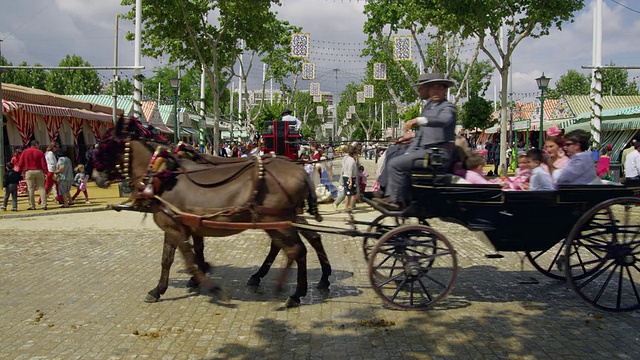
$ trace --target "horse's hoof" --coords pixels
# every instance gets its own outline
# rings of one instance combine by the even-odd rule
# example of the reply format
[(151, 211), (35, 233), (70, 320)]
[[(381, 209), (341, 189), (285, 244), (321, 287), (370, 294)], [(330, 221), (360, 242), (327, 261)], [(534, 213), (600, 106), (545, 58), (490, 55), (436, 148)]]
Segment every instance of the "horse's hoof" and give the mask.
[(329, 288), (319, 288), (318, 291), (323, 299), (329, 298), (330, 292)]
[(251, 276), (249, 280), (247, 281), (247, 285), (250, 286), (257, 286), (260, 284), (261, 280), (261, 278), (257, 276)]
[(197, 288), (198, 286), (198, 285), (195, 280), (194, 277), (191, 277), (186, 284), (187, 288)]
[(316, 221), (318, 222), (322, 222), (323, 220), (322, 214), (321, 216), (319, 213), (316, 213), (315, 216)]
[(317, 284), (316, 288), (320, 290), (327, 289), (329, 289), (330, 283), (328, 280), (322, 280)]
[(150, 294), (147, 294), (144, 300), (145, 302), (150, 303), (154, 303), (158, 302), (159, 298), (156, 297)]
[(231, 300), (231, 294), (223, 289), (219, 287), (216, 287), (216, 288), (212, 290), (212, 296), (213, 296), (219, 300), (225, 302), (227, 302)]
[(286, 302), (285, 304), (286, 308), (291, 308), (300, 306), (300, 300), (299, 298), (289, 297)]
[(213, 271), (213, 266), (208, 262), (204, 262), (204, 265), (202, 271), (205, 273), (209, 273)]

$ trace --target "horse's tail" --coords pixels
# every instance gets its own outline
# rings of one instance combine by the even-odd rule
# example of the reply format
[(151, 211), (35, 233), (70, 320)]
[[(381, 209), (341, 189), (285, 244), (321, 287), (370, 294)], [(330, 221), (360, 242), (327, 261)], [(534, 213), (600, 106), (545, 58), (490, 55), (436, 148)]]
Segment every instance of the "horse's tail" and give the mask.
[(315, 217), (316, 221), (321, 222), (324, 218), (319, 214), (318, 209), (317, 198), (314, 186), (312, 181), (310, 177), (305, 173), (306, 182), (308, 191), (307, 200), (308, 206), (309, 208), (307, 212)]

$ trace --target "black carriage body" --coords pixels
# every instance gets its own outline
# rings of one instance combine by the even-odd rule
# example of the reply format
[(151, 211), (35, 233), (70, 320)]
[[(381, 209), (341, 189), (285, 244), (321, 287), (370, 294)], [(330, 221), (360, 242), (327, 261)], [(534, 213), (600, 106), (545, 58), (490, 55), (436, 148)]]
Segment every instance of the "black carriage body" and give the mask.
[(436, 218), (460, 224), (473, 229), (473, 224), (485, 224), (484, 233), (497, 251), (539, 251), (548, 249), (566, 237), (579, 218), (592, 207), (608, 199), (636, 195), (639, 188), (607, 185), (565, 186), (556, 191), (503, 191), (499, 185), (451, 184), (451, 176), (446, 174), (432, 174), (424, 173), (412, 173), (412, 189), (413, 203), (405, 212), (408, 216), (422, 218)]
[(298, 160), (299, 142), (301, 135), (294, 128), (295, 123), (282, 121), (273, 121), (268, 124), (267, 131), (262, 134), (264, 145), (264, 154), (273, 153), (284, 156), (294, 160)]

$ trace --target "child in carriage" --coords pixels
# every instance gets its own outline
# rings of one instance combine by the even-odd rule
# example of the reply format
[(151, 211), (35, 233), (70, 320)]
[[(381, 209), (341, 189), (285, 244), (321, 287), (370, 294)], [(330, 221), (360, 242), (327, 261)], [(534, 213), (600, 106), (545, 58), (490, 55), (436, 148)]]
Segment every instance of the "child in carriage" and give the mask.
[(542, 151), (534, 148), (527, 152), (527, 158), (529, 166), (531, 170), (531, 176), (529, 180), (529, 184), (524, 185), (525, 189), (532, 191), (547, 191), (554, 190), (554, 184), (550, 173), (541, 166), (544, 160)]
[(520, 152), (517, 158), (517, 162), (516, 175), (511, 177), (504, 178), (504, 190), (526, 190), (526, 186), (528, 185), (532, 170), (529, 168), (529, 164), (527, 156), (525, 152)]
[(491, 182), (484, 177), (483, 173), (483, 169), (486, 164), (486, 161), (480, 154), (474, 153), (465, 159), (465, 167), (467, 170), (465, 173), (464, 179), (468, 182), (472, 184), (491, 184)]

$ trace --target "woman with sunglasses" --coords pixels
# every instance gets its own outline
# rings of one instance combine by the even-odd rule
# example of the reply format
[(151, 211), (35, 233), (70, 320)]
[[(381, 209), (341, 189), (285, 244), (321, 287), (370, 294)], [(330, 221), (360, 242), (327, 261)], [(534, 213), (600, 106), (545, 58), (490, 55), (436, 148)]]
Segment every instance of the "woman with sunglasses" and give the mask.
[(564, 149), (565, 153), (569, 156), (569, 160), (560, 173), (556, 181), (556, 185), (578, 185), (597, 184), (601, 183), (596, 174), (596, 167), (593, 161), (590, 153), (586, 152), (590, 143), (591, 135), (587, 132), (583, 130), (574, 130), (565, 135)]

